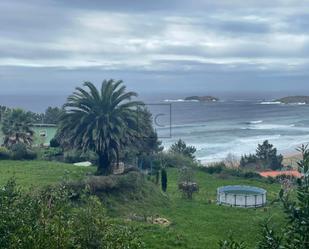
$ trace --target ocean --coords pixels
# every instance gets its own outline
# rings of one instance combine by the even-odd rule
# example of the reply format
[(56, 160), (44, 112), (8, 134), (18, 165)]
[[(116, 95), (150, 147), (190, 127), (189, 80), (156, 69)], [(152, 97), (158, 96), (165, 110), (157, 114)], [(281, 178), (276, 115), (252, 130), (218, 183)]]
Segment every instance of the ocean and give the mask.
[[(236, 99), (231, 99), (226, 100), (222, 99), (218, 102), (186, 102), (179, 99), (164, 99), (161, 95), (148, 101), (144, 99), (153, 114), (155, 128), (166, 149), (181, 137), (187, 144), (197, 147), (196, 157), (203, 162), (212, 162), (224, 159), (230, 152), (238, 157), (246, 153), (254, 153), (257, 145), (265, 140), (269, 140), (277, 148), (280, 153), (294, 153), (299, 145), (309, 143), (309, 105), (298, 104), (292, 105), (287, 105), (278, 103), (266, 102), (261, 99), (242, 100)], [(40, 112), (45, 110), (47, 106), (61, 106), (64, 102), (67, 96), (0, 96), (0, 105), (6, 105), (16, 107), (22, 107), (28, 110)]]
[[(207, 103), (197, 102), (184, 102), (180, 100), (176, 101), (163, 102), (171, 105), (171, 122), (167, 119), (164, 127), (160, 126), (156, 128), (159, 136), (163, 138), (163, 144), (167, 148), (180, 138), (188, 144), (195, 146), (197, 149), (196, 157), (204, 163), (218, 161), (224, 159), (230, 152), (239, 158), (242, 154), (254, 153), (258, 144), (268, 139), (282, 154), (294, 153), (299, 145), (309, 143), (309, 105), (298, 104), (290, 105), (252, 100), (242, 101), (238, 100)], [(155, 109), (155, 115), (160, 112)], [(168, 117), (168, 111), (165, 112)]]

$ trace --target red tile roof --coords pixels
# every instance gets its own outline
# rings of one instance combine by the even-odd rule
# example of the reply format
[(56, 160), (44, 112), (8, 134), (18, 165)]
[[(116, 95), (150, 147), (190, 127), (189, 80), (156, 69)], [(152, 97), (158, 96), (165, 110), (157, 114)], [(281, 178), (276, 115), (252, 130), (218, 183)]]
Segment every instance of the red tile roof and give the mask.
[(263, 177), (276, 177), (282, 175), (288, 175), (293, 176), (298, 178), (302, 177), (302, 174), (295, 170), (291, 170), (289, 171), (269, 171), (259, 172), (259, 174)]

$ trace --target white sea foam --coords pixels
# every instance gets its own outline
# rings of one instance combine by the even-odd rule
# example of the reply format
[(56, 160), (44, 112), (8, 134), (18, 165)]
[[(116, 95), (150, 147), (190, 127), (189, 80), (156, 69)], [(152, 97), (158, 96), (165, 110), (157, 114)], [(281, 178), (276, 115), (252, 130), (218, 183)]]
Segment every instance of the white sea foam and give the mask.
[(304, 102), (300, 102), (298, 103), (291, 103), (288, 105), (298, 105), (296, 106), (301, 105), (306, 105), (308, 103)]
[(164, 102), (183, 102), (186, 100), (182, 99), (165, 99)]
[(288, 130), (295, 129), (295, 125), (293, 124), (288, 125), (274, 124), (254, 124), (256, 125), (251, 125), (250, 124), (249, 129), (256, 130)]
[[(279, 153), (293, 152), (298, 147), (302, 144), (307, 144), (309, 141), (309, 135), (303, 136), (290, 136), (275, 135), (271, 136), (262, 136), (250, 137), (242, 139), (235, 139), (234, 141), (224, 145), (222, 143), (222, 149), (216, 151), (219, 152), (210, 154), (208, 153), (203, 154), (198, 152), (197, 154), (199, 154), (197, 158), (203, 163), (208, 163), (220, 161), (225, 159), (228, 154), (231, 153), (237, 157), (240, 157), (245, 154), (254, 153), (258, 144), (261, 144), (263, 141), (268, 140), (277, 148)], [(227, 144), (229, 148), (226, 147)], [(209, 147), (208, 145), (204, 147)], [(205, 152), (208, 150), (206, 148)]]
[(263, 123), (263, 120), (254, 120), (256, 121), (250, 121), (246, 123), (248, 124), (258, 124)]
[(264, 101), (259, 104), (264, 105), (278, 105), (282, 104), (282, 102), (276, 101)]
[(178, 102), (199, 102), (199, 100), (192, 100), (178, 99), (165, 99), (164, 102), (170, 102), (172, 103), (175, 102), (173, 103)]

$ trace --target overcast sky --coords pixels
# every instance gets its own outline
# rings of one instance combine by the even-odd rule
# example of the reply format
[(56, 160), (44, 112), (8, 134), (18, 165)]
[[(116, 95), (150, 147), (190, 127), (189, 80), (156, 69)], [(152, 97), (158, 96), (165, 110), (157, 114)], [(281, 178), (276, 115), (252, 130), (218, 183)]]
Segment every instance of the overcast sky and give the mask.
[(43, 94), (71, 92), (74, 87), (87, 80), (99, 83), (105, 78), (123, 79), (130, 88), (142, 93), (151, 93), (156, 91), (175, 92), (197, 92), (206, 94), (213, 91), (292, 91), (296, 93), (309, 93), (309, 0), (219, 0), (158, 0), (154, 1), (142, 0), (74, 0), (0, 0), (0, 94), (25, 93), (36, 93)]

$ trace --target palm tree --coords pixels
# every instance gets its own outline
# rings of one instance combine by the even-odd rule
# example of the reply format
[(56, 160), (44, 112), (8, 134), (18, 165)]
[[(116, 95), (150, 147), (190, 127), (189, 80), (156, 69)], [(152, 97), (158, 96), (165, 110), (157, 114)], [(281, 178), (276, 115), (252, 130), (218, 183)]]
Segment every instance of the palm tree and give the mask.
[(10, 147), (15, 144), (21, 143), (26, 145), (27, 146), (31, 146), (33, 142), (33, 138), (34, 132), (31, 128), (31, 119), (27, 112), (24, 111), (20, 109), (12, 109), (14, 110), (7, 111), (3, 117), (2, 124), (2, 131), (4, 135), (4, 146), (9, 147)]
[(98, 166), (97, 173), (106, 175), (112, 173), (112, 164), (119, 161), (119, 151), (127, 141), (136, 137), (137, 127), (137, 115), (136, 108), (142, 103), (138, 101), (131, 101), (131, 98), (138, 95), (133, 92), (126, 92), (126, 88), (121, 81), (106, 80), (101, 84), (101, 89), (97, 89), (91, 82), (85, 82), (84, 85), (87, 89), (77, 87), (73, 95), (68, 97), (67, 102), (64, 106), (64, 112), (60, 119), (60, 124), (58, 134), (61, 142), (75, 148), (81, 149), (84, 151), (94, 151), (98, 156)]

